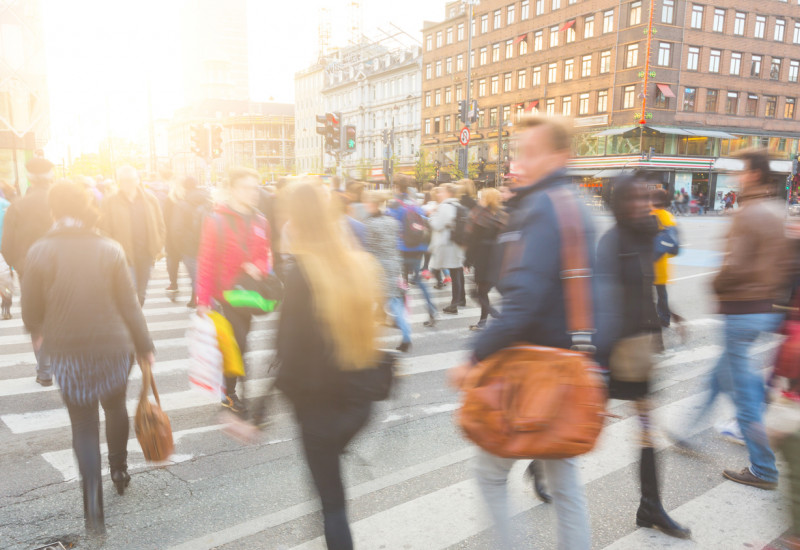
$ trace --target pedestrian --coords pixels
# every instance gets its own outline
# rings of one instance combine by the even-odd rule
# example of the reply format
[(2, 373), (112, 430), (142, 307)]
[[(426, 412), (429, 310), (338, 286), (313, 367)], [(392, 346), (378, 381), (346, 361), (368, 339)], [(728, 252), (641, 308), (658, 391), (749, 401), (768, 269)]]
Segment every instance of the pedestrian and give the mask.
[(364, 184), (360, 182), (353, 182), (347, 186), (346, 198), (347, 202), (347, 215), (356, 220), (363, 223), (369, 215), (364, 204), (364, 192), (365, 194)]
[(398, 241), (398, 247), (403, 258), (403, 274), (406, 282), (413, 282), (422, 293), (429, 313), (429, 319), (423, 324), (427, 327), (434, 327), (437, 322), (437, 311), (426, 284), (420, 275), (420, 269), (423, 255), (428, 249), (429, 242), (425, 235), (429, 230), (428, 219), (414, 197), (408, 193), (414, 181), (409, 176), (399, 175), (395, 177), (394, 185), (395, 197), (386, 213), (399, 221), (402, 229)]
[[(509, 223), (498, 239), (498, 257), (511, 259), (502, 267), (497, 286), (502, 297), (501, 316), (480, 332), (473, 344), (471, 361), (449, 371), (450, 382), (458, 388), (473, 365), (516, 342), (570, 349), (573, 340), (567, 331), (566, 309), (561, 280), (561, 237), (557, 216), (550, 193), (557, 192), (576, 202), (575, 208), (582, 208), (572, 191), (573, 185), (566, 169), (570, 158), (571, 130), (564, 120), (527, 115), (516, 124), (519, 157), (515, 160), (519, 176), (511, 181), (514, 193), (508, 203)], [(551, 486), (557, 519), (558, 548), (564, 550), (588, 550), (591, 546), (588, 512), (577, 459), (542, 460), (544, 475)], [(475, 467), (478, 485), (497, 527), (500, 543), (493, 548), (512, 549), (511, 522), (507, 492), (507, 476), (514, 462), (479, 449)], [(587, 250), (594, 250), (594, 235), (590, 217), (584, 212), (580, 218), (572, 221), (585, 229)]]
[[(766, 395), (765, 380), (752, 363), (749, 353), (754, 342), (761, 334), (775, 332), (783, 319), (774, 309), (773, 305), (782, 301), (790, 291), (790, 279), (794, 257), (791, 244), (784, 232), (784, 211), (780, 202), (774, 199), (770, 178), (769, 155), (763, 150), (745, 150), (738, 155), (745, 164), (739, 178), (741, 189), (739, 197), (740, 207), (733, 216), (720, 269), (712, 284), (724, 322), (723, 332), (724, 342), (722, 354), (709, 376), (709, 392), (699, 412), (688, 424), (687, 434), (705, 417), (721, 392), (729, 394), (735, 403), (737, 420), (748, 450), (750, 465), (740, 470), (725, 470), (722, 475), (729, 480), (763, 489), (776, 489), (778, 478), (775, 456), (768, 442), (763, 422), (763, 412)], [(680, 445), (689, 446), (685, 439), (677, 439)]]
[(168, 182), (168, 192), (160, 204), (163, 216), (165, 229), (165, 243), (164, 248), (169, 284), (165, 291), (171, 299), (176, 298), (179, 290), (178, 283), (178, 274), (181, 261), (181, 255), (179, 241), (179, 236), (182, 230), (180, 217), (178, 213), (178, 203), (183, 197), (184, 187), (177, 182), (173, 181), (170, 174)]
[[(257, 281), (264, 279), (270, 271), (270, 236), (266, 220), (256, 209), (259, 198), (259, 174), (252, 169), (238, 168), (231, 171), (225, 184), (225, 202), (217, 206), (211, 216), (206, 217), (203, 225), (197, 262), (196, 300), (198, 315), (205, 315), (214, 307), (220, 309), (231, 326), (246, 368), (247, 337), (251, 329), (252, 315), (246, 308), (236, 308), (224, 300), (223, 292), (233, 288), (240, 277), (248, 276)], [(236, 392), (238, 377), (225, 377), (225, 394), (222, 398), (222, 405), (235, 413), (243, 415), (246, 411), (245, 405)]]
[[(614, 399), (634, 401), (640, 424), (640, 465), (641, 497), (635, 520), (638, 526), (658, 529), (668, 535), (683, 539), (690, 538), (690, 530), (675, 522), (664, 509), (661, 502), (648, 394), (652, 385), (653, 348), (660, 336), (661, 326), (653, 299), (652, 287), (655, 275), (653, 262), (654, 240), (659, 231), (660, 219), (650, 212), (650, 199), (644, 174), (637, 173), (616, 183), (612, 206), (616, 224), (601, 238), (598, 246), (596, 272), (599, 294), (607, 302), (599, 309), (602, 315), (597, 326), (604, 326), (609, 345), (601, 347), (607, 352), (597, 354), (597, 361), (610, 369), (609, 396)], [(637, 377), (625, 376), (615, 366), (621, 365), (642, 375)], [(669, 199), (665, 191), (658, 195), (660, 204)]]
[[(429, 187), (429, 192), (426, 193), (421, 207), (423, 212), (426, 217), (430, 218), (437, 208), (440, 203), (440, 189), (429, 182), (424, 185)], [(425, 280), (429, 280), (433, 276), (436, 280), (434, 288), (438, 290), (445, 287), (443, 271), (439, 269), (434, 270), (430, 270), (430, 263), (431, 253), (430, 248), (423, 254), (423, 260), (422, 275)]]
[(279, 277), (283, 277), (282, 264), (282, 252), (280, 248), (281, 240), (281, 233), (286, 221), (283, 203), (286, 188), (289, 181), (287, 177), (280, 177), (272, 190), (266, 186), (261, 186), (259, 196), (258, 209), (265, 217), (270, 229), (271, 258), (273, 270)]
[(305, 458), (321, 502), (326, 544), (330, 550), (349, 550), (354, 547), (348, 522), (340, 459), (347, 445), (366, 423), (371, 413), (371, 404), (343, 381), (346, 373), (374, 366), (378, 356), (376, 346), (377, 327), (374, 321), (373, 306), (381, 301), (380, 267), (372, 256), (353, 244), (320, 185), (312, 181), (302, 181), (292, 185), (287, 196), (293, 261), (288, 268), (276, 343), (277, 386), (290, 400), (299, 426)]
[[(670, 261), (675, 255), (664, 254), (655, 260), (654, 271), (654, 284), (657, 295), (656, 311), (662, 327), (666, 328), (671, 325), (671, 320), (675, 321), (685, 339), (683, 324), (684, 318), (674, 313), (670, 310), (667, 288), (670, 278)], [(663, 189), (657, 189), (652, 192), (650, 197), (652, 212), (658, 222), (659, 231), (677, 227), (677, 223), (674, 217), (667, 209), (669, 202), (669, 194)]]
[(192, 288), (191, 300), (186, 305), (190, 308), (196, 307), (197, 260), (202, 230), (205, 220), (213, 211), (213, 203), (209, 192), (200, 186), (195, 178), (187, 176), (179, 184), (180, 191), (176, 193), (177, 202), (174, 207), (173, 217), (175, 246), (175, 252), (184, 264), (190, 277)]
[(490, 306), (489, 293), (493, 285), (494, 271), (492, 254), (499, 234), (507, 224), (508, 216), (502, 207), (500, 192), (495, 188), (485, 188), (479, 194), (479, 205), (471, 212), (467, 228), (467, 243), (466, 257), (467, 263), (473, 266), (475, 279), (477, 287), (476, 294), (481, 307), (480, 318), (476, 325), (470, 325), (470, 330), (481, 330), (485, 328), (489, 314), (496, 318), (499, 314)]
[(430, 219), (430, 224), (432, 231), (430, 249), (432, 254), (430, 264), (431, 269), (446, 269), (450, 271), (452, 297), (450, 305), (443, 308), (443, 312), (449, 314), (458, 314), (458, 306), (465, 306), (466, 302), (462, 300), (462, 291), (464, 287), (464, 272), (463, 265), (465, 256), (463, 248), (453, 240), (453, 234), (456, 229), (457, 221), (461, 207), (456, 196), (456, 187), (450, 183), (442, 185), (440, 190), (442, 201), (436, 209)]
[(127, 449), (129, 422), (126, 406), (126, 388), (134, 351), (140, 363), (152, 363), (154, 347), (128, 270), (125, 253), (117, 242), (100, 236), (94, 229), (99, 216), (86, 189), (71, 183), (58, 183), (49, 192), (49, 205), (55, 224), (48, 234), (32, 246), (27, 256), (25, 275), (22, 280), (22, 316), (26, 329), (36, 337), (36, 344), (51, 358), (53, 374), (57, 381), (71, 421), (73, 444), (81, 479), (86, 530), (89, 534), (100, 535), (105, 533), (103, 505), (98, 402), (105, 412), (105, 429), (111, 478), (120, 495), (131, 480), (127, 470)]
[(104, 234), (120, 243), (125, 253), (140, 304), (144, 304), (148, 284), (153, 264), (162, 253), (164, 246), (165, 229), (164, 221), (158, 199), (141, 184), (138, 173), (133, 167), (126, 165), (117, 169), (117, 192), (104, 199), (101, 210), (100, 229)]
[[(0, 317), (4, 320), (12, 319), (11, 308), (13, 304), (13, 271), (0, 253)], [(7, 210), (11, 202), (3, 196), (0, 196), (0, 244), (2, 241), (3, 221)], [(0, 192), (2, 192), (2, 186), (0, 186)], [(6, 182), (0, 182), (1, 185)]]
[[(29, 250), (34, 243), (48, 232), (52, 225), (51, 213), (48, 203), (48, 192), (54, 178), (53, 164), (44, 158), (34, 157), (26, 163), (29, 186), (23, 197), (12, 202), (6, 210), (3, 221), (2, 242), (0, 249), (6, 262), (15, 273), (21, 282), (24, 277), (26, 258)], [(34, 344), (34, 350), (37, 362), (36, 373), (36, 382), (45, 387), (53, 385), (50, 363), (46, 355)], [(32, 334), (33, 342), (37, 335)]]

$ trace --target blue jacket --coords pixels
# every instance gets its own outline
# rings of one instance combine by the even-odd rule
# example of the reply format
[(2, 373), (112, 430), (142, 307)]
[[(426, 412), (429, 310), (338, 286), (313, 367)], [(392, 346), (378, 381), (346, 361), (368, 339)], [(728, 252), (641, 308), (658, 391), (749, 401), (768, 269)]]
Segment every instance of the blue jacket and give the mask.
[[(561, 236), (554, 206), (547, 191), (572, 184), (564, 171), (558, 171), (530, 186), (518, 189), (508, 203), (509, 223), (499, 236), (493, 254), (493, 267), (503, 272), (493, 277), (502, 296), (501, 316), (479, 333), (473, 345), (474, 358), (479, 361), (516, 342), (527, 342), (544, 346), (567, 348), (571, 347), (571, 339), (567, 332), (566, 314), (560, 273), (562, 269), (561, 254)], [(586, 210), (581, 207), (582, 218), (590, 266), (594, 267), (595, 234), (592, 221)], [(513, 247), (521, 246), (518, 253), (513, 253)]]
[(405, 218), (407, 214), (407, 210), (411, 209), (420, 214), (423, 218), (427, 218), (419, 205), (407, 195), (402, 195), (395, 198), (385, 212), (399, 221), (401, 228), (398, 238), (398, 249), (402, 252), (426, 252), (428, 248), (427, 244), (422, 244), (416, 247), (407, 247), (404, 242), (403, 233), (403, 229), (405, 226)]

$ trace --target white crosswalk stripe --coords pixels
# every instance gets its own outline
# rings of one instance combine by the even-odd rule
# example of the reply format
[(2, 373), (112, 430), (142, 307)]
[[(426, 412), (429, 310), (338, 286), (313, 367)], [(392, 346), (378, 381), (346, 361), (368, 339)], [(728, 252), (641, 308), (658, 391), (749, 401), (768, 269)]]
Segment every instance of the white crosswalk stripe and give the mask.
[[(163, 408), (172, 417), (176, 451), (167, 464), (146, 464), (132, 432), (128, 447), (131, 472), (183, 466), (206, 457), (204, 449), (212, 441), (225, 443), (219, 404), (210, 396), (189, 388), (187, 376), (189, 363), (184, 333), (191, 323), (185, 306), (187, 281), (180, 281), (184, 290), (175, 304), (162, 293), (167, 284), (162, 270), (156, 270), (144, 311), (158, 351), (166, 357), (154, 366)], [(386, 506), (375, 505), (351, 522), (356, 548), (412, 549), (479, 548), (468, 541), (486, 535), (491, 526), (473, 478), (461, 476), (441, 481)], [(0, 339), (0, 426), (9, 442), (24, 438), (28, 447), (52, 439), (32, 465), (69, 484), (79, 478), (69, 439), (69, 417), (58, 396), (57, 386), (44, 388), (34, 382), (34, 359), (16, 307), (14, 320), (0, 326), (8, 329)], [(378, 430), (362, 437), (369, 438), (407, 422), (422, 423), (450, 417), (459, 406), (456, 394), (436, 389), (430, 397), (422, 389), (435, 376), (439, 387), (445, 370), (467, 359), (466, 340), (471, 336), (463, 321), (479, 317), (479, 307), (461, 308), (459, 317), (443, 317), (437, 329), (424, 329), (421, 324), (428, 318), (420, 293), (413, 289), (410, 304), (415, 346), (428, 342), (453, 341), (453, 349), (402, 357), (398, 368), (400, 397), (377, 406), (371, 423)], [(780, 495), (736, 485), (721, 479), (713, 488), (686, 501), (674, 510), (674, 517), (691, 525), (697, 548), (731, 548), (769, 543), (787, 529), (787, 519), (774, 511), (780, 506)], [(199, 524), (191, 535), (163, 542), (162, 547), (172, 550), (236, 548), (240, 541), (296, 524), (307, 527), (320, 506), (315, 497), (260, 514), (245, 516), (221, 529)], [(579, 460), (584, 484), (599, 483), (638, 462), (639, 420), (624, 402), (611, 401), (608, 407), (622, 417), (608, 423), (595, 450)], [(460, 445), (432, 457), (423, 458), (347, 487), (348, 500), (379, 504), (382, 492), (459, 467), (468, 466), (476, 450), (464, 439)], [(671, 392), (677, 386), (699, 380), (712, 366), (721, 349), (709, 339), (661, 356), (653, 392)], [(248, 361), (254, 376), (246, 382), (244, 394), (249, 399), (279, 392), (270, 389), (265, 365), (269, 364), (278, 313), (255, 321)], [(704, 395), (674, 393), (652, 411), (654, 420), (660, 427), (677, 427), (695, 411)], [(607, 549), (687, 548), (687, 541), (676, 541), (648, 530), (630, 528)], [(291, 410), (279, 405), (258, 448), (297, 446)], [(533, 497), (522, 474), (525, 464), (519, 461), (509, 477), (511, 510), (520, 519), (544, 505)], [(317, 528), (307, 535), (293, 527), (281, 548), (301, 550), (325, 549), (324, 539)], [(131, 415), (135, 412), (141, 375), (137, 367), (132, 372), (127, 407)], [(691, 435), (698, 434), (731, 415), (729, 407), (703, 419)], [(690, 321), (693, 330), (714, 333), (720, 321), (714, 317)], [(757, 343), (753, 351), (760, 358), (766, 357), (779, 343), (776, 338)], [(380, 340), (387, 347), (398, 344), (400, 331), (390, 330)], [(433, 292), (439, 307), (449, 302), (449, 289)], [(663, 436), (658, 439), (659, 450), (672, 446)], [(104, 443), (100, 448), (105, 461), (107, 449)], [(457, 327), (447, 321), (461, 319)]]

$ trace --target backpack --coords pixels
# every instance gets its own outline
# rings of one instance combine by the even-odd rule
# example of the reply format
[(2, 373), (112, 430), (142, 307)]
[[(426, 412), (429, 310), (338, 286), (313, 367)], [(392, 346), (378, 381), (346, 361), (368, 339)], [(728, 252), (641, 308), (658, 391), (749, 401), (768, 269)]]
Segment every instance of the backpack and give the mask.
[(431, 234), (430, 227), (427, 220), (423, 217), (417, 209), (410, 207), (404, 205), (405, 213), (403, 225), (403, 239), (404, 245), (408, 248), (416, 248), (422, 245), (426, 245), (430, 243)]
[(659, 231), (654, 240), (654, 260), (657, 261), (666, 255), (676, 256), (679, 252), (680, 247), (678, 234), (676, 226), (669, 226), (671, 227), (666, 227)]
[(456, 244), (460, 246), (466, 246), (468, 239), (467, 224), (470, 210), (458, 203), (451, 203), (456, 209), (456, 215), (453, 228), (451, 232), (451, 240)]

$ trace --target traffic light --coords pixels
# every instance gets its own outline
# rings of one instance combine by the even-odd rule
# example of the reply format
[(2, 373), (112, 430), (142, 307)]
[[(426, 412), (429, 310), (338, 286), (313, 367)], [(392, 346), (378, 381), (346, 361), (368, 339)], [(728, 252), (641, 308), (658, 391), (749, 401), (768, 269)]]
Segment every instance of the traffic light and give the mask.
[(334, 151), (341, 151), (342, 147), (342, 137), (341, 116), (340, 112), (330, 113), (331, 129), (330, 128), (331, 139), (331, 144)]
[(356, 127), (352, 125), (347, 125), (345, 128), (345, 147), (347, 151), (354, 151), (356, 148)]
[(222, 134), (223, 130), (222, 126), (217, 125), (211, 128), (211, 158), (218, 158), (222, 156), (223, 149), (222, 148)]
[(458, 118), (462, 123), (466, 123), (468, 118), (467, 111), (467, 100), (460, 100), (458, 107)]
[(201, 158), (208, 158), (208, 130), (202, 125), (192, 125), (190, 128), (190, 133), (191, 151)]
[(328, 132), (327, 118), (326, 115), (316, 115), (316, 133), (320, 135), (326, 136)]
[(470, 123), (475, 123), (478, 118), (478, 104), (477, 100), (472, 100), (470, 107), (467, 113), (467, 116)]

